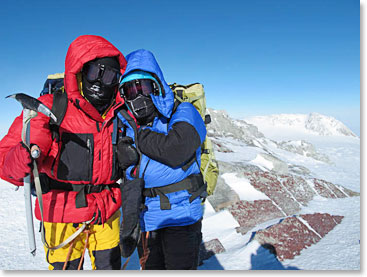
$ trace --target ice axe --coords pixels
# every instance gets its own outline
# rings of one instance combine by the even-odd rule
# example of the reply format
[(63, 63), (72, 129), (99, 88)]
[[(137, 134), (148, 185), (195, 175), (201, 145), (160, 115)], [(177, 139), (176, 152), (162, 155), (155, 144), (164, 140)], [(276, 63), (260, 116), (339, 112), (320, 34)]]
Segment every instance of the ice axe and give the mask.
[[(52, 113), (50, 109), (38, 100), (37, 99), (23, 93), (18, 93), (7, 96), (6, 98), (13, 98), (20, 102), (23, 108), (23, 116), (22, 139), (23, 143), (31, 150), (30, 143), (30, 131), (29, 124), (31, 119), (37, 116), (38, 112), (40, 112), (47, 116), (51, 118), (56, 122), (57, 120), (56, 116)], [(29, 174), (24, 179), (24, 189), (25, 205), (27, 224), (29, 244), (31, 254), (34, 256), (36, 255), (36, 246), (34, 228), (32, 209), (31, 188), (31, 178)], [(36, 189), (37, 197), (39, 201), (40, 206), (42, 206), (42, 192), (40, 184), (37, 165), (35, 160), (33, 160), (33, 172)], [(34, 159), (38, 158), (40, 154), (38, 146), (36, 147), (32, 147), (31, 155)]]

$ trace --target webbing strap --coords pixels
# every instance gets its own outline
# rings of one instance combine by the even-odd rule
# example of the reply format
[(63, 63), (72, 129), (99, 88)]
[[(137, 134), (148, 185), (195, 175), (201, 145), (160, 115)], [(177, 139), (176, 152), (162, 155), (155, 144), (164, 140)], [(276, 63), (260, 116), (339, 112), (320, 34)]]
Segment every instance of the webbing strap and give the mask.
[(187, 190), (192, 195), (189, 199), (190, 203), (196, 198), (204, 191), (206, 190), (206, 186), (204, 182), (201, 174), (192, 174), (183, 180), (179, 182), (171, 184), (166, 186), (150, 188), (145, 188), (142, 194), (146, 197), (156, 197), (158, 194), (160, 197), (160, 208), (163, 210), (167, 210), (171, 209), (171, 205), (168, 198), (166, 194), (183, 190)]
[(34, 159), (33, 164), (33, 173), (36, 191), (37, 199), (38, 199), (41, 216), (41, 240), (43, 244), (47, 249), (54, 250), (61, 248), (68, 244), (72, 241), (84, 230), (86, 226), (94, 220), (94, 216), (90, 221), (84, 222), (83, 222), (81, 227), (75, 232), (66, 239), (65, 241), (54, 247), (50, 247), (47, 242), (45, 236), (44, 224), (43, 213), (43, 209), (42, 190), (39, 175), (39, 173), (37, 167), (36, 161)]
[(118, 187), (118, 184), (102, 184), (98, 185), (84, 184), (73, 184), (61, 182), (50, 178), (46, 175), (44, 173), (41, 177), (44, 185), (43, 188), (42, 193), (46, 193), (52, 190), (77, 191), (75, 200), (75, 204), (76, 208), (87, 207), (86, 195), (90, 193), (97, 193), (101, 192), (106, 189), (111, 191), (111, 187)]
[(61, 124), (65, 115), (67, 108), (68, 100), (66, 91), (62, 92), (61, 90), (58, 90), (54, 92), (53, 97), (53, 102), (51, 112), (56, 116), (57, 120), (56, 122), (50, 118), (50, 124), (49, 122), (52, 132), (52, 138), (57, 140), (55, 141), (59, 142), (59, 127)]

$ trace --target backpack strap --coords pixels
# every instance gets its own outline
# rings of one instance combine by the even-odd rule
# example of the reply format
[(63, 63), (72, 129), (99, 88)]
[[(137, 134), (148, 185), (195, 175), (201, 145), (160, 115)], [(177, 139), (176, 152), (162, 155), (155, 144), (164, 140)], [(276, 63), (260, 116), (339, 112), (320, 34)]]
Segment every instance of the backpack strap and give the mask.
[(54, 120), (50, 119), (50, 123), (49, 121), (51, 132), (52, 130), (52, 140), (56, 139), (56, 142), (59, 142), (60, 138), (59, 132), (59, 128), (64, 118), (67, 108), (68, 103), (68, 99), (66, 91), (64, 93), (62, 90), (58, 90), (54, 92), (53, 97), (53, 103), (51, 111), (56, 116), (57, 120), (56, 123)]

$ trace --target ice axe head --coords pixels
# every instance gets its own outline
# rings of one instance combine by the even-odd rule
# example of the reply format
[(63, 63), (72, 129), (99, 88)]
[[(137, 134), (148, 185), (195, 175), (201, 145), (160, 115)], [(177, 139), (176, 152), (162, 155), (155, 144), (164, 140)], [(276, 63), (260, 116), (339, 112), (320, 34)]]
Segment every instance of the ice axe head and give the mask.
[(20, 102), (23, 107), (23, 109), (27, 109), (32, 110), (38, 112), (40, 112), (49, 117), (56, 122), (57, 120), (56, 116), (52, 113), (50, 109), (37, 99), (23, 93), (18, 93), (7, 96), (6, 98), (13, 98)]

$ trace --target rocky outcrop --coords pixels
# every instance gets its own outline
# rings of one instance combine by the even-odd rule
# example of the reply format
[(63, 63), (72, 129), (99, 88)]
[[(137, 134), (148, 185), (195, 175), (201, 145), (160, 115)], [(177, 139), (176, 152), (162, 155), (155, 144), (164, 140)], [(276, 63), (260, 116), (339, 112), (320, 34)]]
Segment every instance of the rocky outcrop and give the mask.
[(312, 184), (319, 195), (326, 198), (343, 198), (348, 197), (357, 196), (360, 194), (352, 191), (339, 185), (334, 185), (333, 183), (323, 180), (314, 178), (312, 179), (311, 180)]
[(268, 169), (277, 173), (278, 174), (288, 174), (288, 164), (283, 161), (270, 154), (264, 153), (259, 153), (256, 158), (255, 160), (258, 159), (262, 159), (269, 162), (270, 165), (271, 163), (271, 168), (268, 168)]
[[(347, 197), (358, 196), (359, 194), (343, 187), (323, 180), (314, 178), (306, 180), (299, 176), (291, 175), (279, 175), (269, 172), (264, 172), (259, 170), (255, 171), (242, 173), (249, 180), (252, 186), (266, 195), (271, 200), (259, 200), (251, 201), (239, 200), (235, 202), (237, 198), (233, 195), (234, 191), (229, 188), (224, 182), (223, 187), (227, 186), (231, 191), (232, 197), (229, 199), (222, 195), (219, 198), (227, 200), (220, 202), (215, 200), (215, 194), (210, 203), (216, 203), (215, 209), (218, 210), (226, 208), (233, 216), (240, 226), (235, 229), (243, 235), (259, 224), (270, 220), (294, 215), (300, 212), (301, 208), (306, 205), (317, 195), (326, 198), (343, 198)], [(219, 188), (219, 193), (227, 193)]]
[(240, 226), (236, 228), (236, 231), (242, 233), (240, 234), (245, 234), (254, 227), (259, 224), (275, 218), (280, 218), (285, 215), (273, 204), (271, 200), (256, 200), (252, 202), (242, 200), (230, 206), (228, 209), (234, 218), (236, 219)]
[[(223, 178), (219, 174), (216, 187), (213, 195), (209, 196), (207, 199), (210, 203), (216, 212), (217, 212), (226, 208), (239, 201), (241, 201), (237, 193), (225, 182)], [(217, 161), (221, 172), (232, 172), (230, 171), (241, 172), (245, 171), (248, 172), (255, 172), (260, 170), (258, 167), (250, 165), (245, 166), (235, 163), (231, 164), (221, 161)]]
[(294, 196), (282, 182), (278, 180), (278, 176), (269, 172), (258, 171), (251, 173), (245, 172), (244, 176), (249, 179), (252, 186), (256, 189), (262, 192), (272, 200), (273, 204), (277, 206), (280, 211), (285, 215), (292, 215), (300, 210), (300, 205)]
[(225, 252), (225, 249), (218, 239), (212, 239), (212, 240), (205, 242), (200, 245), (199, 252), (199, 265), (202, 265), (204, 260), (208, 259), (214, 255), (217, 254), (224, 252)]
[(271, 245), (274, 247), (276, 255), (280, 261), (287, 259), (292, 259), (297, 255), (299, 255), (302, 250), (318, 242), (338, 224), (342, 221), (343, 217), (327, 214), (314, 213), (316, 214), (310, 214), (288, 217), (280, 221), (280, 223), (274, 225), (264, 230), (257, 231), (253, 238), (257, 240), (260, 244)]
[(284, 141), (277, 143), (278, 147), (281, 149), (294, 153), (304, 156), (313, 158), (313, 159), (325, 162), (330, 163), (330, 159), (325, 155), (321, 153), (318, 152), (314, 146), (310, 143), (304, 140), (301, 140), (297, 141)]
[(213, 145), (214, 151), (224, 153), (232, 153), (235, 152), (226, 146), (221, 142), (212, 138), (211, 140)]
[(249, 145), (253, 145), (253, 140), (257, 138), (264, 138), (264, 135), (258, 131), (258, 128), (242, 120), (235, 120), (229, 117), (227, 113), (224, 111), (215, 110), (211, 109), (207, 109), (208, 114), (210, 114), (211, 118), (211, 123), (207, 125), (208, 137), (230, 137), (240, 141), (244, 142)]

